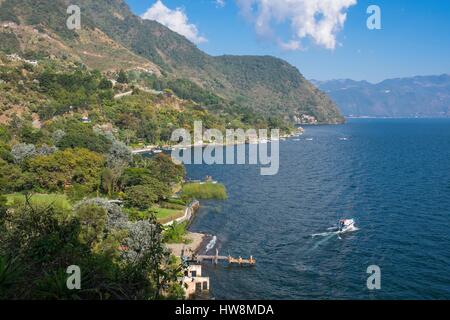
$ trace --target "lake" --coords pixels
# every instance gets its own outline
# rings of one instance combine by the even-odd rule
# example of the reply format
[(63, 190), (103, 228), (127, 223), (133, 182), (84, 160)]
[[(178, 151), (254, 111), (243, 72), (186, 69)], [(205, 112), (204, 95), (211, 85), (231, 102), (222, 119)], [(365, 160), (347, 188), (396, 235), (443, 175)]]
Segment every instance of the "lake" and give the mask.
[[(339, 126), (308, 126), (300, 140), (291, 139), (280, 142), (280, 172), (274, 176), (261, 176), (259, 166), (239, 165), (187, 165), (188, 174), (191, 179), (202, 179), (208, 174), (226, 185), (230, 197), (225, 201), (205, 201), (191, 226), (192, 231), (206, 232), (218, 236), (217, 244), (220, 254), (246, 257), (253, 255), (257, 260), (257, 266), (252, 268), (205, 265), (204, 273), (211, 278), (212, 295), (218, 299), (450, 299), (450, 119), (356, 119)], [(340, 237), (329, 235), (312, 238), (312, 234), (325, 232), (342, 218), (355, 218), (359, 231)], [(381, 290), (369, 291), (366, 285), (367, 269), (371, 264), (381, 267)]]

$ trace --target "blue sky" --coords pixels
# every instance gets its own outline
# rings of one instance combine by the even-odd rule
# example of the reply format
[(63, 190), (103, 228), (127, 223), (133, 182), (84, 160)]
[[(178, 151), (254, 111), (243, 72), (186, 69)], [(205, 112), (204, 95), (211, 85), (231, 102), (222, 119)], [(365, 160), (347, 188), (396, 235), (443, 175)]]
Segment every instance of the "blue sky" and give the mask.
[[(218, 5), (217, 0), (162, 0), (162, 4), (173, 14), (179, 7), (177, 16), (167, 15), (159, 6), (147, 14), (151, 18), (157, 17), (181, 32), (186, 32), (201, 49), (212, 55), (232, 54), (245, 55), (273, 55), (286, 60), (297, 67), (309, 79), (323, 80), (345, 78), (375, 82), (390, 78), (423, 75), (450, 73), (450, 0), (371, 0), (298, 0), (303, 6), (284, 8), (282, 3), (293, 3), (286, 0), (273, 0), (273, 9), (279, 10), (278, 19), (266, 20), (257, 26), (255, 21), (243, 13), (243, 3), (253, 2), (254, 6), (262, 0), (224, 0), (225, 6)], [(325, 2), (336, 1), (343, 4), (340, 13), (347, 13), (345, 24), (338, 33), (331, 35), (325, 32), (322, 27), (315, 29), (304, 37), (298, 35), (298, 30), (305, 27), (302, 9), (314, 6), (313, 1)], [(369, 30), (366, 25), (366, 21), (369, 16), (366, 11), (371, 4), (380, 6), (382, 30)], [(126, 0), (135, 14), (142, 15), (158, 1), (155, 0)], [(299, 44), (299, 48), (295, 45), (288, 51), (283, 43)], [(253, 18), (260, 17), (257, 11), (253, 11)], [(346, 6), (353, 1), (357, 1), (356, 5)], [(293, 18), (297, 23), (296, 27), (292, 27)], [(313, 16), (318, 17), (320, 12)]]

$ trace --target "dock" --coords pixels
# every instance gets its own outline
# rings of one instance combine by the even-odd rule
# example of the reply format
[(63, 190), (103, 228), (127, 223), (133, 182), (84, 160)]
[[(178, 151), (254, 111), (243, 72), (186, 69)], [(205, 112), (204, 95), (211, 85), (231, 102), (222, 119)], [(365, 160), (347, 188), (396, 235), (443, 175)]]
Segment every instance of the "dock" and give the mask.
[(194, 255), (191, 260), (192, 261), (197, 263), (201, 263), (207, 261), (209, 261), (217, 265), (219, 261), (224, 261), (229, 263), (230, 264), (243, 265), (247, 265), (251, 266), (256, 265), (256, 259), (251, 256), (247, 259), (241, 257), (235, 258), (231, 256), (223, 256), (219, 255), (219, 253), (217, 249), (216, 250), (216, 255)]

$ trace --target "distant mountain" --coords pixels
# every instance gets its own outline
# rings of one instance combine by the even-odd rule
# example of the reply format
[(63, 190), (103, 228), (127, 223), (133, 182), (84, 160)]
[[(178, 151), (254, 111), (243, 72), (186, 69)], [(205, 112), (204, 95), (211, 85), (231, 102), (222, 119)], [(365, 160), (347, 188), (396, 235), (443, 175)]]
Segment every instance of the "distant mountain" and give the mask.
[(345, 116), (355, 116), (359, 117), (363, 116), (378, 117), (446, 117), (450, 116), (450, 75), (444, 74), (439, 76), (420, 76), (408, 78), (389, 79), (376, 84), (373, 84), (366, 81), (341, 80), (319, 81), (312, 81), (315, 85), (329, 95), (336, 103)]
[[(186, 79), (232, 103), (246, 108), (250, 108), (267, 117), (281, 117), (292, 122), (299, 121), (303, 115), (314, 116), (320, 123), (340, 123), (344, 121), (337, 108), (331, 100), (303, 77), (297, 69), (284, 61), (273, 57), (237, 56), (212, 57), (203, 52), (185, 38), (155, 21), (144, 20), (134, 15), (123, 0), (0, 0), (0, 50), (25, 54), (30, 51), (44, 55), (49, 54), (79, 61), (91, 68), (106, 72), (121, 69), (142, 68), (168, 80)], [(66, 29), (67, 7), (72, 4), (80, 6), (82, 14), (82, 29), (76, 32)], [(7, 21), (12, 23), (7, 29), (3, 26)]]

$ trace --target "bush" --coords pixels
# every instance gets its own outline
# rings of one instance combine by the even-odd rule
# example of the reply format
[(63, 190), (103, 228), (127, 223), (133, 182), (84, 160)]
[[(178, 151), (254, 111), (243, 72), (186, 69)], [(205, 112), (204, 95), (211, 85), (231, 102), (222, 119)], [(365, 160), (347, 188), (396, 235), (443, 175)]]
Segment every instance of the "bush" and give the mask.
[(81, 123), (77, 124), (71, 123), (66, 132), (63, 136), (60, 136), (57, 145), (61, 150), (72, 148), (84, 148), (95, 152), (102, 153), (107, 153), (111, 147), (111, 143), (105, 136), (96, 134), (92, 129), (92, 128)]
[(10, 163), (14, 162), (14, 157), (12, 156), (11, 149), (8, 145), (3, 145), (1, 142), (0, 144), (0, 159), (2, 159), (7, 162)]
[(36, 187), (40, 187), (47, 190), (54, 191), (63, 191), (68, 184), (77, 185), (84, 185), (87, 194), (99, 189), (101, 170), (104, 163), (104, 158), (100, 155), (85, 149), (68, 149), (63, 151), (59, 151), (47, 156), (37, 156), (27, 161), (27, 167), (29, 171), (35, 177)]
[(158, 197), (152, 188), (147, 185), (140, 185), (136, 186), (133, 186), (126, 189), (125, 196), (125, 200), (128, 206), (137, 208), (142, 210), (146, 210), (150, 208), (158, 199)]
[(32, 144), (28, 144), (20, 143), (22, 144), (17, 144), (12, 147), (12, 151), (11, 151), (14, 161), (14, 162), (19, 164), (23, 162), (26, 159), (32, 157), (37, 154), (36, 153), (36, 149), (34, 145)]
[(175, 184), (181, 182), (185, 176), (186, 172), (184, 166), (175, 164), (172, 160), (170, 156), (164, 154), (160, 154), (151, 160), (149, 168), (151, 174), (159, 180), (169, 185)]
[(128, 77), (124, 70), (120, 70), (120, 71), (117, 78), (117, 82), (121, 84), (125, 84), (129, 82)]
[(103, 208), (99, 206), (92, 204), (86, 204), (86, 205), (77, 207), (77, 210), (75, 211), (75, 215), (78, 219), (80, 223), (80, 228), (79, 239), (81, 243), (93, 247), (94, 243), (101, 242), (105, 237), (106, 226), (107, 220), (107, 211)]
[(180, 223), (175, 222), (170, 226), (168, 227), (164, 233), (164, 241), (167, 243), (184, 243), (185, 241), (184, 237), (186, 236), (186, 232), (187, 224), (186, 222)]
[(128, 220), (127, 215), (123, 212), (121, 207), (114, 203), (110, 203), (107, 199), (99, 198), (95, 198), (86, 200), (79, 202), (75, 205), (75, 211), (84, 206), (94, 205), (98, 207), (104, 208), (107, 212), (107, 229), (123, 229), (127, 227)]

